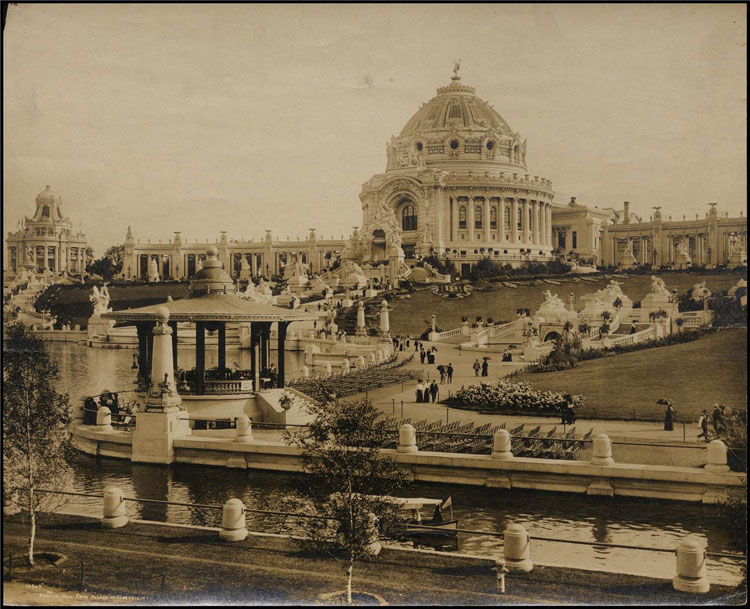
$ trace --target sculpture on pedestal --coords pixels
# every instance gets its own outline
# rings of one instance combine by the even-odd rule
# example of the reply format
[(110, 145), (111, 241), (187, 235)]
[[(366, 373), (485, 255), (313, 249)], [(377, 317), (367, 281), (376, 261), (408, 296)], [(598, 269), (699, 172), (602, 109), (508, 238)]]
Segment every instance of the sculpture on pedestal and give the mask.
[(109, 308), (110, 297), (106, 283), (100, 290), (94, 285), (89, 300), (93, 303), (94, 307), (93, 315), (99, 315), (103, 313), (110, 312), (112, 308)]

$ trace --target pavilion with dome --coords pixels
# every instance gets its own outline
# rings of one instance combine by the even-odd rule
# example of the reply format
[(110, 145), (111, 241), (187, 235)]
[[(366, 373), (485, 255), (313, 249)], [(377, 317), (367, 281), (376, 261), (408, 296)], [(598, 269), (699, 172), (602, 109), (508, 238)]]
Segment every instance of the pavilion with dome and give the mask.
[[(207, 396), (250, 394), (261, 388), (262, 373), (270, 367), (271, 326), (276, 323), (278, 342), (278, 363), (277, 388), (285, 385), (285, 347), (286, 331), (289, 324), (296, 321), (314, 320), (318, 316), (303, 311), (286, 309), (241, 298), (236, 292), (235, 284), (217, 257), (218, 251), (215, 246), (209, 246), (203, 267), (192, 276), (187, 297), (155, 305), (101, 314), (102, 318), (136, 324), (139, 345), (138, 360), (140, 389), (148, 381), (151, 364), (153, 337), (152, 333), (160, 307), (164, 307), (169, 311), (174, 368), (179, 368), (177, 344), (179, 322), (192, 322), (195, 326), (195, 369), (183, 370), (177, 381), (177, 388), (184, 400), (186, 395)], [(245, 323), (250, 324), (251, 370), (231, 370), (226, 365), (226, 327), (228, 323)], [(218, 331), (218, 366), (211, 370), (206, 370), (206, 331)]]
[(85, 234), (79, 231), (74, 231), (70, 218), (63, 215), (61, 207), (62, 198), (54, 193), (48, 184), (44, 190), (36, 198), (36, 210), (32, 217), (25, 217), (19, 221), (15, 231), (9, 232), (7, 236), (7, 267), (9, 271), (18, 274), (25, 270), (37, 274), (49, 274), (58, 275), (65, 272), (73, 274), (83, 274), (92, 253), (87, 243)]
[(457, 64), (449, 85), (437, 89), (437, 95), (423, 105), (386, 147), (387, 163), (385, 172), (376, 174), (363, 184), (360, 196), (363, 212), (363, 224), (353, 253), (364, 263), (397, 263), (401, 260), (432, 253), (452, 259), (463, 273), (482, 258), (515, 264), (531, 260), (549, 260), (552, 252), (552, 186), (549, 180), (527, 173), (527, 142), (508, 125), (492, 105), (477, 96), (474, 88), (462, 83)]

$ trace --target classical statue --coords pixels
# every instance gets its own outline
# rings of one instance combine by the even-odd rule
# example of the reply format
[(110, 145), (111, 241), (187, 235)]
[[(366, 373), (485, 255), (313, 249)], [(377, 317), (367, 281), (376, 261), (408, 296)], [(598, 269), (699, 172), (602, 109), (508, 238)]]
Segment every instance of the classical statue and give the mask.
[(242, 255), (241, 258), (240, 262), (242, 271), (247, 271), (251, 270), (250, 264), (248, 262), (246, 256)]
[(459, 58), (458, 60), (454, 60), (454, 67), (453, 69), (454, 79), (458, 79), (460, 78), (458, 74), (460, 67), (461, 59)]
[(667, 297), (671, 296), (670, 292), (666, 287), (664, 281), (660, 278), (656, 276), (651, 276), (651, 294), (653, 294)]
[(633, 247), (633, 241), (629, 239), (628, 239), (626, 247), (624, 253), (625, 256), (630, 256), (630, 257), (634, 256)]
[(561, 298), (557, 294), (553, 295), (549, 289), (543, 292), (543, 297), (544, 295), (545, 300), (543, 304), (545, 305), (564, 308), (564, 304)]
[(28, 263), (33, 263), (34, 252), (32, 246), (28, 246), (26, 252), (26, 259)]
[(149, 281), (159, 281), (160, 277), (156, 260), (152, 258), (149, 264)]
[(93, 315), (99, 315), (111, 311), (109, 307), (110, 297), (107, 286), (103, 285), (100, 291), (96, 286), (93, 286), (91, 295), (90, 296), (90, 302), (92, 302), (94, 306)]
[(677, 254), (689, 258), (689, 252), (687, 240), (682, 239), (677, 246)]

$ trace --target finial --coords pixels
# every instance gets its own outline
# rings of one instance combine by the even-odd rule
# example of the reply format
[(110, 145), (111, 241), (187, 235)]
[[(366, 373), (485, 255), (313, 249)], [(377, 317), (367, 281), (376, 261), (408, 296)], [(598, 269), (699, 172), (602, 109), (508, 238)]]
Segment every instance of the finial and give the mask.
[(454, 60), (454, 66), (452, 80), (457, 81), (461, 79), (460, 75), (458, 73), (460, 69), (461, 58), (457, 59), (459, 60)]

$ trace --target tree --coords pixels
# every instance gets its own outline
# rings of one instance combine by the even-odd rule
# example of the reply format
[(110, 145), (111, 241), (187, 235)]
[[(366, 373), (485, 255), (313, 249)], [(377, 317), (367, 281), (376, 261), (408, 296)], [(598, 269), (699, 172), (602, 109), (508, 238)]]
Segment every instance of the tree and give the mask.
[(622, 308), (623, 304), (622, 300), (618, 297), (613, 301), (613, 304), (614, 308), (618, 310), (621, 308)]
[(90, 273), (100, 275), (106, 280), (112, 279), (116, 275), (122, 272), (124, 249), (124, 245), (116, 245), (107, 249), (102, 257), (93, 261), (86, 266), (86, 271)]
[(604, 321), (599, 328), (599, 332), (600, 338), (602, 338), (608, 334), (610, 330), (610, 326), (608, 322)]
[(579, 333), (583, 335), (587, 335), (589, 334), (591, 330), (591, 326), (588, 322), (584, 321), (579, 324), (578, 329)]
[(372, 554), (373, 526), (376, 517), (381, 536), (395, 537), (401, 529), (397, 506), (386, 498), (406, 483), (406, 477), (393, 458), (380, 452), (388, 433), (378, 411), (366, 401), (343, 403), (330, 396), (328, 400), (308, 406), (308, 411), (316, 417), (309, 426), (298, 432), (285, 432), (286, 441), (303, 449), (303, 467), (308, 476), (302, 481), (301, 491), (312, 504), (314, 514), (322, 519), (310, 519), (303, 546), (331, 556), (343, 564), (347, 575), (347, 602), (351, 604), (353, 568), (358, 561)]
[(73, 452), (68, 431), (70, 420), (67, 395), (56, 392), (55, 383), (59, 375), (58, 368), (50, 359), (43, 341), (35, 337), (20, 322), (5, 325), (6, 336), (3, 353), (3, 492), (6, 497), (12, 496), (14, 503), (29, 514), (29, 535), (28, 556), (30, 565), (35, 563), (33, 556), (37, 513), (41, 511), (53, 511), (65, 503), (61, 495), (40, 493), (40, 489), (49, 490), (62, 490), (67, 482), (66, 477)]

